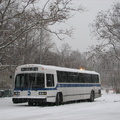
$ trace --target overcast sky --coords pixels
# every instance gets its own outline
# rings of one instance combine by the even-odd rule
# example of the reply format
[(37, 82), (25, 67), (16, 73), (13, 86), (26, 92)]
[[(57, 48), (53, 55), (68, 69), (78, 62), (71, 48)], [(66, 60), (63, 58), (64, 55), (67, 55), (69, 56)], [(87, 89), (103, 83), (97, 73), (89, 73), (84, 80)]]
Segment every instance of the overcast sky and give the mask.
[(81, 13), (77, 13), (74, 17), (70, 19), (67, 23), (68, 26), (72, 26), (74, 28), (74, 32), (72, 38), (67, 37), (64, 41), (56, 40), (54, 41), (57, 43), (57, 47), (58, 46), (64, 43), (68, 43), (72, 49), (72, 50), (76, 50), (77, 48), (80, 52), (84, 52), (88, 51), (88, 47), (92, 45), (96, 45), (97, 44), (97, 40), (95, 38), (91, 38), (90, 33), (90, 29), (89, 24), (94, 22), (92, 21), (96, 19), (95, 18), (98, 12), (102, 11), (100, 10), (105, 10), (103, 11), (110, 9), (113, 4), (114, 3), (118, 2), (119, 1), (120, 1), (120, 0), (75, 0), (78, 1), (75, 3), (79, 4), (78, 3), (85, 7), (89, 11)]

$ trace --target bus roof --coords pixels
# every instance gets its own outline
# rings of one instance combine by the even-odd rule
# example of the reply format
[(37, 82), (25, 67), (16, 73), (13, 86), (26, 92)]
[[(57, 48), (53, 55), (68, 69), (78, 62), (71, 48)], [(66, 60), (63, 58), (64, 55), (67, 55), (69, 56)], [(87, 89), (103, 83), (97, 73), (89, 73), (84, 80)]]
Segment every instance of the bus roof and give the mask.
[(83, 70), (70, 68), (61, 67), (48, 65), (36, 64), (26, 64), (24, 65), (18, 66), (18, 68), (21, 67), (19, 68), (28, 67), (40, 67), (46, 70), (50, 70), (63, 71), (76, 72), (82, 73), (95, 74), (100, 74), (94, 71)]

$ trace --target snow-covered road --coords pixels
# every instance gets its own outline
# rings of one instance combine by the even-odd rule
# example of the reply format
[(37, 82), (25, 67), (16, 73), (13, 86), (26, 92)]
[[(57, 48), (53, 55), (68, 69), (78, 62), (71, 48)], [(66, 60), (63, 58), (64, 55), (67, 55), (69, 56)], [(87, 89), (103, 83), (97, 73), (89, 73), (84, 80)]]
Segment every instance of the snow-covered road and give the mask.
[(0, 98), (0, 120), (120, 120), (120, 94), (113, 94), (111, 93), (107, 94), (104, 92), (101, 98), (96, 99), (95, 101), (91, 103), (89, 102), (82, 102), (78, 103), (66, 104), (59, 106), (43, 106), (45, 107), (39, 106), (33, 106), (31, 107), (26, 104), (13, 104), (11, 100), (11, 98)]

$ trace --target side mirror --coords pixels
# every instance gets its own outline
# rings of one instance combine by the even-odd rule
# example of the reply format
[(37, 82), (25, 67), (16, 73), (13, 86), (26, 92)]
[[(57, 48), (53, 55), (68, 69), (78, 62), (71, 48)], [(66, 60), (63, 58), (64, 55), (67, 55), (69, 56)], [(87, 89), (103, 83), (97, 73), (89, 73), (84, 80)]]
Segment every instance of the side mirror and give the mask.
[(12, 77), (14, 76), (10, 75), (10, 79), (14, 78)]

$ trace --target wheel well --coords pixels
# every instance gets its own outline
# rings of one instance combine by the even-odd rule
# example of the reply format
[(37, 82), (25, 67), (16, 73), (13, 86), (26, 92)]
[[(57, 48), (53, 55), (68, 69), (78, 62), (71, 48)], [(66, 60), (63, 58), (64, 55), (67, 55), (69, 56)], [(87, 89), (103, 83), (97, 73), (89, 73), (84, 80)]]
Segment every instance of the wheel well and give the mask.
[(94, 90), (91, 90), (90, 94), (91, 93), (95, 94), (95, 91)]
[(59, 94), (62, 98), (63, 96), (62, 92), (57, 92), (56, 96)]
[(101, 96), (101, 90), (99, 88), (98, 92)]
[(63, 101), (63, 96), (62, 92), (58, 92), (56, 95), (56, 105), (60, 105)]
[(94, 96), (95, 99), (95, 92), (94, 90), (91, 90), (91, 94), (93, 94)]

